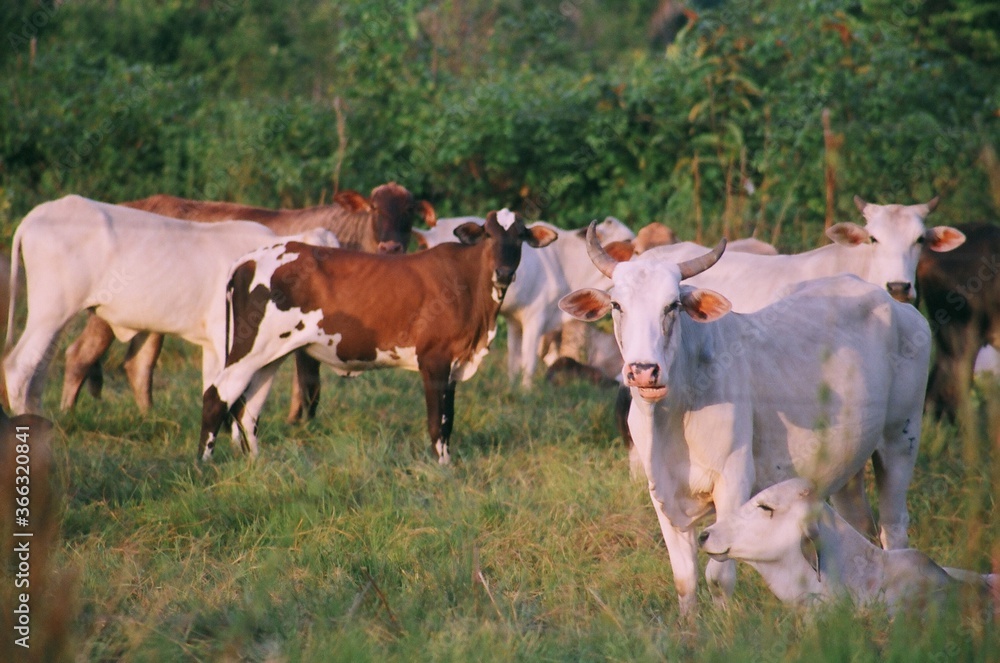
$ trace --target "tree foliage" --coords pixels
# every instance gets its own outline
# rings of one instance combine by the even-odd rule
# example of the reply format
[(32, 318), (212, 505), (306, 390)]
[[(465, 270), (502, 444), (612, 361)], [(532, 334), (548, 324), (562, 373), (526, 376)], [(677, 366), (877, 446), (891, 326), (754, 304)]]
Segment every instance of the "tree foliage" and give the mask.
[[(415, 1), (207, 0), (37, 2), (20, 0), (0, 10), (0, 26), (8, 35), (0, 50), (0, 208), (7, 228), (36, 203), (73, 191), (112, 202), (160, 192), (274, 205), (303, 205), (327, 200), (338, 186), (365, 190), (393, 178), (434, 202), (443, 214), (481, 213), (503, 204), (567, 226), (612, 213), (637, 226), (658, 219), (676, 227), (682, 237), (755, 234), (793, 249), (819, 240), (825, 210), (824, 164), (835, 165), (837, 216), (852, 219), (854, 193), (878, 202), (912, 202), (943, 195), (942, 218), (995, 218), (1000, 199), (996, 155), (1000, 102), (995, 65), (1000, 55), (998, 13), (993, 3), (964, 0), (908, 3), (764, 0), (693, 3), (676, 37), (666, 48), (649, 46), (647, 22), (658, 2), (605, 3), (594, 0)], [(825, 145), (821, 117), (826, 108), (835, 140)], [(344, 121), (344, 136), (337, 136), (338, 112)], [(338, 177), (338, 149), (345, 155)]]

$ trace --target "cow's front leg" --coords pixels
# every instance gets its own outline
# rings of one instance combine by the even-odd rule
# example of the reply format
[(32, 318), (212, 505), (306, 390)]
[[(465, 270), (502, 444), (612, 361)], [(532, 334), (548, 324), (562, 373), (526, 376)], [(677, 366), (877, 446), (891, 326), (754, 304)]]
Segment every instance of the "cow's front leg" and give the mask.
[(932, 410), (936, 417), (956, 421), (960, 416), (963, 404), (967, 402), (976, 358), (981, 347), (986, 341), (978, 330), (969, 325), (942, 325), (935, 336), (937, 351), (929, 376), (925, 402), (927, 407)]
[(256, 372), (254, 367), (238, 363), (224, 369), (217, 377), (214, 382), (208, 385), (203, 394), (203, 412), (198, 454), (200, 460), (207, 461), (211, 459), (219, 429), (226, 417), (246, 390)]
[(908, 533), (909, 517), (906, 502), (906, 495), (912, 479), (916, 458), (921, 426), (918, 418), (915, 423), (908, 423), (901, 440), (886, 440), (885, 444), (880, 446), (872, 457), (879, 503), (880, 524), (880, 541), (884, 549), (900, 549), (908, 547)]
[(689, 617), (693, 616), (697, 608), (697, 599), (696, 595), (698, 570), (697, 561), (697, 550), (694, 532), (690, 530), (682, 530), (674, 527), (664, 512), (663, 506), (651, 491), (650, 497), (658, 518), (665, 544), (667, 548), (679, 601), (679, 606), (682, 616)]
[(250, 454), (251, 458), (257, 458), (259, 451), (257, 432), (257, 424), (259, 416), (270, 390), (274, 377), (284, 358), (282, 357), (256, 372), (244, 392), (243, 397), (234, 409), (235, 421), (233, 443), (240, 448), (242, 452)]
[(507, 351), (508, 377), (512, 385), (514, 385), (522, 368), (522, 347), (523, 329), (520, 321), (507, 317)]
[[(716, 513), (716, 522), (721, 522), (732, 517), (746, 501), (750, 499), (755, 479), (751, 440), (737, 438), (720, 474), (716, 479), (711, 493)], [(736, 579), (736, 565), (734, 560), (722, 561), (710, 560), (706, 566), (706, 579), (716, 603), (725, 604), (734, 591)]]
[(428, 431), (433, 448), (438, 457), (438, 462), (443, 465), (450, 463), (449, 441), (453, 423), (455, 383), (450, 380), (450, 363), (446, 361), (421, 361), (421, 373), (424, 384)]
[(875, 519), (865, 491), (864, 469), (851, 478), (842, 488), (831, 495), (831, 503), (835, 510), (857, 530), (870, 540), (876, 540), (878, 535), (876, 531)]
[(82, 387), (86, 382), (89, 391), (96, 400), (100, 398), (103, 385), (103, 373), (101, 365), (102, 358), (114, 340), (113, 331), (107, 323), (92, 313), (88, 313), (88, 320), (81, 334), (65, 351), (65, 369), (60, 408), (65, 411), (74, 407)]
[(320, 393), (319, 361), (309, 355), (303, 350), (295, 351), (296, 372), (292, 387), (290, 406), (286, 422), (290, 424), (303, 420), (312, 420), (315, 416)]
[(152, 383), (153, 371), (163, 346), (163, 335), (158, 333), (147, 332), (136, 335), (130, 342), (128, 351), (124, 363), (124, 368), (141, 414), (146, 414), (152, 406)]
[(528, 323), (524, 325), (523, 331), (521, 353), (521, 387), (525, 390), (531, 390), (533, 385), (533, 379), (538, 360), (538, 356), (542, 339), (541, 317), (536, 315), (534, 319), (530, 319)]

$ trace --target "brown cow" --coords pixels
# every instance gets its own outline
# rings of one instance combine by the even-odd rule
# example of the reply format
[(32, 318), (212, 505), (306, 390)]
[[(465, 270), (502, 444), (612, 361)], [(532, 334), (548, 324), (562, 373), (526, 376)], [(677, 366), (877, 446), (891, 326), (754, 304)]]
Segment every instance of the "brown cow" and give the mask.
[(977, 354), (986, 344), (1000, 350), (1000, 226), (983, 223), (968, 223), (954, 226), (968, 238), (965, 243), (946, 253), (934, 251), (925, 243), (922, 249), (916, 272), (920, 297), (925, 303), (935, 342), (936, 352), (928, 384), (926, 407), (940, 417), (955, 421), (968, 401)]
[(210, 459), (220, 425), (230, 411), (237, 418), (245, 449), (257, 455), (256, 422), (275, 371), (284, 357), (300, 348), (345, 376), (376, 368), (395, 367), (419, 371), (423, 378), (430, 438), (441, 464), (448, 464), (456, 382), (471, 378), (489, 348), (500, 306), (520, 262), (522, 242), (539, 249), (556, 240), (556, 232), (541, 224), (528, 229), (521, 218), (508, 210), (490, 213), (484, 225), (469, 221), (454, 230), (461, 243), (447, 243), (410, 255), (371, 255), (310, 246), (294, 240), (252, 252), (234, 267), (229, 284), (233, 336), (227, 349), (226, 366), (204, 392), (199, 458)]
[[(335, 195), (333, 204), (302, 209), (268, 209), (227, 202), (197, 201), (160, 194), (121, 205), (183, 220), (209, 222), (239, 219), (259, 222), (280, 236), (298, 234), (314, 228), (326, 228), (334, 233), (344, 248), (372, 253), (381, 252), (403, 252), (408, 244), (415, 215), (432, 224), (435, 218), (433, 207), (427, 201), (416, 201), (408, 190), (393, 181), (375, 188), (368, 199), (353, 191), (345, 191)], [(103, 379), (99, 361), (115, 339), (111, 329), (103, 320), (91, 315), (82, 334), (66, 351), (66, 366), (61, 406), (65, 410), (74, 406), (84, 381), (88, 381), (91, 393), (99, 398)], [(154, 333), (142, 333), (130, 342), (124, 366), (140, 410), (145, 413), (152, 405), (152, 372), (162, 347), (163, 335)], [(293, 383), (292, 401), (288, 418), (289, 422), (314, 416), (319, 396), (319, 364), (301, 352), (296, 358), (298, 379)]]

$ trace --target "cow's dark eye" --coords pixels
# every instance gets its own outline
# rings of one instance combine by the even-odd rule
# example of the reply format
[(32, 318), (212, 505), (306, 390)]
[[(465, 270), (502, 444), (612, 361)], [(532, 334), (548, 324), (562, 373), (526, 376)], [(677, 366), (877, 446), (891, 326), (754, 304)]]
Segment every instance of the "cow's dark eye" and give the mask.
[(925, 237), (923, 236), (921, 236), (917, 238), (916, 243), (919, 244), (924, 244), (925, 242)]
[(877, 244), (878, 242), (877, 238), (873, 237), (870, 237), (870, 243), (873, 244)]
[(677, 310), (679, 306), (680, 302), (679, 301), (675, 301), (664, 308), (665, 313), (671, 313)]
[(612, 301), (610, 305), (613, 310), (617, 312), (621, 312), (621, 306), (617, 303), (618, 302)]
[(773, 518), (774, 509), (766, 504), (760, 503), (762, 504), (758, 504), (758, 507), (769, 515), (769, 518)]

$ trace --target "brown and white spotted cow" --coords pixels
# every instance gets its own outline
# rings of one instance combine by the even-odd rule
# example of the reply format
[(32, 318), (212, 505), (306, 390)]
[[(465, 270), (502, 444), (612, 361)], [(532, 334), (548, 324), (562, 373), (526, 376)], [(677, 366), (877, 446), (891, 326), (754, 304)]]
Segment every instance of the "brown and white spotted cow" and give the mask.
[[(192, 200), (161, 194), (121, 204), (128, 207), (188, 221), (213, 222), (236, 220), (257, 221), (279, 236), (296, 235), (319, 227), (334, 232), (343, 248), (371, 253), (404, 253), (410, 241), (413, 222), (418, 218), (432, 224), (436, 217), (432, 206), (426, 201), (417, 201), (407, 189), (394, 182), (376, 186), (368, 199), (354, 191), (343, 191), (335, 196), (332, 204), (299, 209), (271, 209), (226, 202)], [(66, 350), (66, 366), (61, 403), (62, 410), (73, 408), (83, 384), (87, 382), (93, 395), (99, 398), (103, 379), (100, 360), (115, 338), (110, 326), (97, 316), (91, 315), (83, 332)], [(152, 405), (152, 373), (163, 344), (162, 334), (151, 333), (131, 340), (125, 362), (125, 369), (140, 410), (146, 412)], [(301, 353), (296, 356), (298, 378), (294, 383), (288, 421), (314, 416), (319, 396), (319, 364)]]
[(441, 464), (448, 463), (456, 383), (470, 378), (489, 349), (500, 306), (520, 262), (522, 242), (539, 249), (557, 239), (554, 231), (542, 225), (528, 229), (521, 218), (508, 210), (490, 213), (484, 226), (470, 221), (454, 229), (462, 243), (447, 243), (420, 253), (405, 255), (373, 255), (315, 247), (294, 240), (249, 253), (234, 265), (228, 287), (232, 336), (224, 368), (204, 392), (199, 458), (210, 459), (220, 426), (229, 411), (237, 418), (244, 449), (257, 455), (256, 420), (281, 359), (300, 348), (345, 376), (376, 368), (402, 368), (422, 373), (430, 438)]

